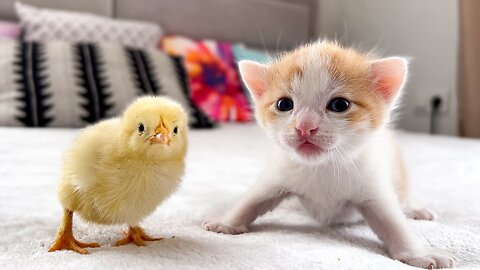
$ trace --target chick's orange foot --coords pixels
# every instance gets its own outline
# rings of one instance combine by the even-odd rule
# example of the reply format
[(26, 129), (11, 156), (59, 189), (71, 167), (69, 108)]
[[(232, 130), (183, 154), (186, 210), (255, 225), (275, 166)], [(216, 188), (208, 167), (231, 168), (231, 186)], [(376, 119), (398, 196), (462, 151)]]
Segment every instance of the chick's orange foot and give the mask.
[(64, 214), (62, 222), (62, 226), (60, 228), (58, 232), (55, 240), (53, 244), (47, 252), (51, 252), (61, 250), (71, 250), (81, 254), (86, 254), (90, 253), (84, 248), (93, 248), (100, 247), (100, 245), (96, 243), (83, 243), (75, 239), (73, 235), (72, 228), (72, 224), (73, 212), (68, 210), (64, 210)]
[(80, 254), (89, 254), (89, 252), (84, 248), (93, 248), (100, 247), (100, 245), (96, 243), (84, 243), (77, 240), (71, 235), (66, 234), (58, 237), (48, 251), (49, 252), (51, 252), (59, 250), (71, 250), (76, 252)]
[(127, 231), (124, 232), (126, 236), (122, 239), (118, 241), (117, 241), (115, 245), (118, 246), (124, 245), (132, 242), (133, 243), (138, 246), (142, 246), (146, 245), (144, 241), (158, 241), (163, 239), (165, 238), (156, 238), (148, 236), (143, 230), (142, 228), (136, 226), (134, 227), (129, 227)]

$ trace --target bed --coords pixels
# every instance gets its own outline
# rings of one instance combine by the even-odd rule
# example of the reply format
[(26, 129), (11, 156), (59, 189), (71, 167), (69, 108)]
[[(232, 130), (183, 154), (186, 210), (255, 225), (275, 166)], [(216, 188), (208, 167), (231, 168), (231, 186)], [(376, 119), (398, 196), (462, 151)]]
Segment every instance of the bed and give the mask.
[[(62, 154), (78, 131), (73, 129), (38, 129), (0, 128), (0, 269), (121, 269), (304, 269), (413, 269), (386, 256), (379, 241), (365, 224), (360, 224), (334, 228), (321, 228), (299, 208), (289, 201), (255, 222), (251, 233), (233, 236), (204, 231), (201, 227), (202, 220), (224, 213), (246, 190), (255, 180), (264, 163), (268, 149), (267, 139), (255, 124), (243, 125), (225, 125), (213, 130), (191, 130), (189, 137), (191, 146), (187, 158), (187, 173), (180, 190), (143, 222), (147, 232), (168, 238), (144, 247), (133, 246), (111, 247), (122, 235), (120, 227), (89, 225), (79, 220), (75, 222), (74, 231), (80, 241), (97, 241), (103, 246), (86, 256), (67, 251), (46, 253), (59, 225), (62, 210), (56, 198), (56, 188)], [(480, 141), (404, 133), (400, 133), (400, 141), (405, 154), (412, 183), (412, 193), (419, 202), (435, 211), (439, 217), (435, 222), (409, 220), (409, 226), (425, 243), (453, 251), (459, 260), (458, 269), (480, 269), (480, 206), (479, 201)]]

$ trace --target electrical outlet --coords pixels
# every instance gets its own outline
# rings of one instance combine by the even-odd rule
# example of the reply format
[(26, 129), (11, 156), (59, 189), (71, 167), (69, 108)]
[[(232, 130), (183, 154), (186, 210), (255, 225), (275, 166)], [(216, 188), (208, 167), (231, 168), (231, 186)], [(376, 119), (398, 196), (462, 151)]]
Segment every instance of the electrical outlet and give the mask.
[(448, 113), (449, 104), (451, 99), (451, 95), (452, 93), (450, 89), (445, 87), (419, 87), (414, 93), (415, 110), (417, 114), (428, 115), (431, 113), (432, 107), (432, 101), (434, 97), (438, 97), (442, 100), (438, 110), (440, 115), (444, 115)]

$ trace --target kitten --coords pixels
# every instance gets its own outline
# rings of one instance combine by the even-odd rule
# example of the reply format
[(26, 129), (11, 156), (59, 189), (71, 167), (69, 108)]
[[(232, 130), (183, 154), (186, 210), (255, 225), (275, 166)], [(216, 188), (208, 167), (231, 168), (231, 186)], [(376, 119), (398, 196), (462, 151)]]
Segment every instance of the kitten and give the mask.
[(399, 57), (375, 59), (351, 49), (346, 49), (334, 43), (326, 42), (317, 42), (281, 56), (272, 64), (264, 65), (249, 61), (241, 61), (239, 65), (241, 74), (256, 103), (256, 115), (259, 123), (274, 143), (274, 149), (267, 165), (258, 182), (232, 211), (221, 220), (204, 222), (204, 228), (209, 231), (230, 234), (246, 233), (248, 226), (259, 216), (274, 209), (283, 199), (294, 196), (298, 198), (308, 213), (324, 225), (340, 223), (356, 222), (362, 217), (385, 245), (390, 256), (409, 265), (426, 268), (442, 268), (455, 266), (455, 258), (447, 252), (423, 247), (408, 227), (405, 216), (417, 219), (433, 220), (434, 216), (428, 209), (413, 208), (408, 199), (406, 174), (400, 152), (395, 143), (392, 131), (388, 128), (391, 112), (397, 103), (407, 75), (407, 61)]

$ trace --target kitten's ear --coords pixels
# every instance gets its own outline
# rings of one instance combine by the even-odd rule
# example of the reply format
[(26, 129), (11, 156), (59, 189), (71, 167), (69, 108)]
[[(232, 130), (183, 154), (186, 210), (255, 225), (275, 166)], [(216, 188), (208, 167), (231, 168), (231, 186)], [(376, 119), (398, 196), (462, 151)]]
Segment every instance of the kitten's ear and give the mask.
[(239, 61), (239, 70), (242, 78), (245, 84), (254, 97), (256, 99), (260, 98), (263, 94), (265, 92), (268, 66), (251, 61), (245, 60)]
[(404, 58), (398, 57), (392, 57), (390, 58), (386, 58), (374, 61), (371, 63), (370, 70), (371, 78), (374, 83), (373, 87), (376, 92), (388, 102), (386, 103), (392, 103), (399, 95), (400, 91), (406, 80), (407, 72), (408, 60)]

